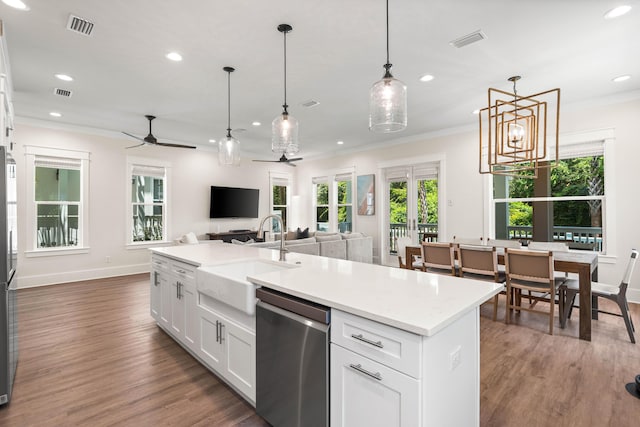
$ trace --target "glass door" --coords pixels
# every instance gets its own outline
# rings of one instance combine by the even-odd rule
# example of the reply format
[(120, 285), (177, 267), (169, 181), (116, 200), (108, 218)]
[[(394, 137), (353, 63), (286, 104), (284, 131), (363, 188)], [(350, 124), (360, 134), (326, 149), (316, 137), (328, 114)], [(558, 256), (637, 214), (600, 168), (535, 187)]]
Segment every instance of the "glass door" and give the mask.
[(383, 232), (385, 237), (382, 263), (389, 265), (397, 265), (397, 239), (408, 237), (412, 245), (418, 245), (422, 240), (433, 241), (438, 241), (438, 214), (439, 210), (438, 193), (438, 166), (434, 163), (390, 168), (384, 171), (385, 179), (385, 209), (386, 219)]

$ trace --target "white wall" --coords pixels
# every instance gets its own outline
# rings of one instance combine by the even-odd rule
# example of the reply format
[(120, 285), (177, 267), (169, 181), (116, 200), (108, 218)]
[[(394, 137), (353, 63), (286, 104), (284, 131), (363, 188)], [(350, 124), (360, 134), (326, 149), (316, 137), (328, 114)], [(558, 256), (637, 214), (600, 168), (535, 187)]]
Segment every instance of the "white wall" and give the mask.
[[(212, 220), (208, 219), (209, 207), (210, 185), (217, 185), (260, 188), (260, 217), (268, 214), (269, 196), (269, 170), (285, 170), (286, 166), (264, 163), (254, 163), (244, 159), (240, 168), (224, 168), (217, 165), (217, 152), (211, 151), (156, 147), (142, 147), (129, 150), (124, 149), (133, 142), (123, 138), (104, 136), (77, 130), (70, 131), (40, 127), (31, 124), (17, 123), (13, 140), (18, 144), (13, 153), (18, 167), (18, 177), (19, 287), (26, 287), (149, 271), (149, 249), (127, 249), (125, 245), (127, 234), (125, 227), (127, 211), (126, 188), (126, 155), (160, 159), (171, 163), (171, 180), (169, 188), (171, 204), (169, 208), (169, 238), (173, 240), (190, 231), (195, 232), (201, 240), (206, 240), (206, 233), (241, 228), (257, 228), (259, 220)], [(83, 254), (36, 257), (26, 257), (23, 252), (26, 245), (27, 233), (33, 231), (26, 223), (26, 190), (24, 145), (51, 147), (90, 152), (89, 253)]]

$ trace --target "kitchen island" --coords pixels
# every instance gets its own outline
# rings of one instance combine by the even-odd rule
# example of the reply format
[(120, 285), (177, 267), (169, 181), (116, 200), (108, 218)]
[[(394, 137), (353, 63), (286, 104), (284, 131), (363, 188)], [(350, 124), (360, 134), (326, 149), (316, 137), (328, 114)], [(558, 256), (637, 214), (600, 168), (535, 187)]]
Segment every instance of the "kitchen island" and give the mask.
[[(247, 274), (248, 280), (257, 285), (330, 307), (332, 311), (331, 340), (331, 425), (439, 425), (479, 425), (479, 305), (499, 293), (503, 286), (491, 283), (335, 259), (291, 253), (287, 255), (286, 268)], [(243, 395), (250, 403), (255, 404), (255, 316), (250, 311), (225, 304), (226, 295), (211, 293), (195, 279), (200, 267), (247, 262), (255, 260), (278, 264), (278, 251), (238, 245), (204, 243), (152, 249), (151, 312), (158, 324), (197, 358)]]

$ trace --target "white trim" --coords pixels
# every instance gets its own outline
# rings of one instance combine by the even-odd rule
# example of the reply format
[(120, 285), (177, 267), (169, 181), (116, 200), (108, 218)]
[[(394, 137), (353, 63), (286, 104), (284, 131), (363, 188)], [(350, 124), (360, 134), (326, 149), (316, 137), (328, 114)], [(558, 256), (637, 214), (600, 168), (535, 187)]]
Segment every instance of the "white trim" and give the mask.
[(150, 263), (146, 263), (123, 266), (117, 266), (106, 268), (91, 269), (68, 272), (56, 273), (52, 274), (50, 273), (39, 275), (18, 276), (18, 289), (60, 284), (81, 281), (123, 276), (135, 274), (148, 273), (150, 270)]
[(150, 247), (161, 247), (169, 245), (173, 245), (174, 243), (173, 241), (161, 240), (157, 240), (153, 241), (144, 241), (125, 244), (125, 250), (132, 250), (147, 249)]
[(55, 256), (70, 255), (85, 254), (90, 252), (90, 247), (80, 247), (76, 248), (72, 247), (63, 247), (61, 248), (46, 248), (42, 249), (25, 251), (24, 253), (25, 257), (30, 258), (44, 257)]

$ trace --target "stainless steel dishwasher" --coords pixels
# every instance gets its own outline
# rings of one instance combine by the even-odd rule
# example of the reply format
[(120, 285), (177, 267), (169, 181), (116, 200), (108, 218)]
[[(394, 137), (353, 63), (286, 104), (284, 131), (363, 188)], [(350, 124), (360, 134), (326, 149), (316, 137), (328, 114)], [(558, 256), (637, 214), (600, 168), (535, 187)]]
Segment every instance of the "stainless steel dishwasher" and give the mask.
[(258, 300), (256, 312), (256, 412), (274, 427), (308, 427), (329, 425), (329, 346), (330, 308), (268, 289), (260, 288), (255, 291)]

